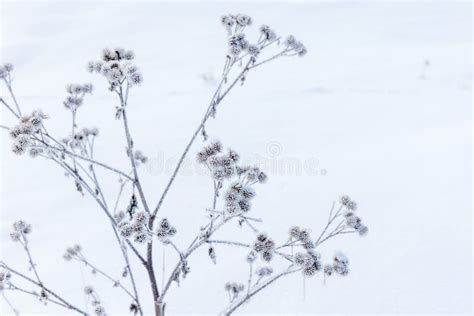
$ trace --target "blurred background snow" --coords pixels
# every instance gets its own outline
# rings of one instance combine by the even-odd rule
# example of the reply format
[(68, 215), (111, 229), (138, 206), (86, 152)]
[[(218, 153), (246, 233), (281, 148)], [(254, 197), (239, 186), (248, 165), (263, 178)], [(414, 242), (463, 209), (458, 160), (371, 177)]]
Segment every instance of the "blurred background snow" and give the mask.
[[(332, 201), (345, 192), (359, 202), (359, 212), (371, 230), (367, 238), (342, 237), (321, 247), (323, 258), (329, 259), (337, 248), (349, 255), (351, 272), (347, 277), (301, 279), (299, 275), (279, 281), (240, 311), (257, 314), (341, 313), (345, 314), (472, 313), (472, 206), (471, 202), (472, 142), (472, 6), (470, 2), (385, 2), (237, 3), (17, 2), (2, 2), (1, 23), (1, 61), (16, 65), (14, 86), (24, 110), (39, 108), (50, 114), (49, 129), (58, 135), (68, 135), (69, 116), (61, 104), (67, 82), (92, 82), (97, 89), (79, 112), (79, 125), (102, 127), (97, 149), (97, 158), (126, 169), (123, 134), (120, 123), (113, 119), (116, 98), (107, 91), (103, 79), (85, 72), (86, 61), (98, 59), (101, 48), (120, 46), (134, 50), (145, 78), (143, 86), (132, 90), (129, 113), (136, 146), (150, 156), (150, 164), (140, 170), (146, 193), (155, 204), (178, 157), (198, 123), (214, 89), (212, 77), (218, 77), (226, 53), (225, 32), (218, 20), (223, 13), (245, 12), (254, 18), (254, 37), (260, 24), (269, 24), (281, 35), (293, 34), (304, 42), (309, 52), (307, 57), (280, 59), (252, 72), (244, 86), (234, 90), (207, 127), (208, 134), (237, 150), (246, 161), (263, 164), (270, 176), (269, 182), (257, 188), (258, 195), (252, 213), (266, 220), (260, 228), (282, 242), (291, 223), (321, 231)], [(81, 197), (67, 178), (49, 161), (13, 156), (8, 136), (1, 136), (1, 258), (27, 272), (25, 256), (8, 238), (11, 223), (21, 217), (33, 224), (31, 247), (44, 280), (79, 305), (84, 307), (83, 284), (95, 284), (110, 314), (116, 315), (130, 304), (121, 292), (80, 266), (62, 261), (64, 248), (80, 242), (89, 258), (114, 275), (120, 275), (123, 264), (104, 216), (89, 197)], [(217, 267), (210, 262), (204, 249), (190, 261), (192, 272), (180, 287), (169, 292), (168, 311), (171, 315), (185, 313), (194, 315), (221, 311), (227, 299), (223, 286), (226, 281), (246, 280), (245, 251), (217, 248)], [(204, 209), (210, 206), (212, 185), (190, 159), (160, 211), (178, 227), (179, 245), (184, 246), (205, 220)], [(12, 295), (8, 296), (22, 312), (51, 314), (64, 312), (51, 306), (44, 308), (35, 299)], [(106, 171), (100, 174), (109, 188), (106, 195), (112, 199), (118, 184)], [(14, 124), (6, 112), (2, 110), (1, 124)], [(156, 252), (157, 271), (161, 271), (162, 249)], [(146, 295), (150, 295), (144, 273), (139, 276)], [(166, 249), (168, 274), (173, 252)], [(200, 148), (199, 143), (193, 147), (190, 157)], [(2, 305), (1, 316), (11, 312)], [(248, 231), (248, 242), (254, 238)]]

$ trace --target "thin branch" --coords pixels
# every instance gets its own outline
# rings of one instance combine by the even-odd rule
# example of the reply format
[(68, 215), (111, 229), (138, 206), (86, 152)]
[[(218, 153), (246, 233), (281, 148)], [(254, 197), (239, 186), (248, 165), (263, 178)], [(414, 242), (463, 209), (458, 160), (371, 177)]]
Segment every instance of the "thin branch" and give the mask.
[(5, 83), (10, 94), (13, 100), (15, 105), (18, 112), (18, 115), (16, 115), (17, 117), (21, 116), (21, 111), (18, 103), (12, 89), (11, 84), (11, 77), (9, 81), (8, 82), (6, 78), (4, 78)]
[(119, 282), (119, 280), (113, 278), (105, 272), (102, 270), (98, 268), (87, 260), (84, 256), (82, 256), (74, 260), (76, 260), (83, 263), (87, 266), (93, 269), (93, 270), (109, 280), (115, 285), (120, 287), (124, 292), (134, 300), (138, 299), (125, 287)]
[[(99, 200), (97, 196), (87, 183), (86, 183), (79, 177), (74, 173), (72, 168), (63, 161), (52, 158), (52, 160), (59, 164), (62, 167), (77, 181), (83, 186), (85, 187), (88, 192), (94, 199), (105, 213), (111, 222), (113, 226), (115, 232), (117, 235), (116, 228), (116, 224), (117, 224), (115, 220), (103, 203)], [(135, 254), (142, 264), (146, 265), (146, 261), (140, 254), (137, 249), (133, 246), (129, 240), (125, 241)]]
[(46, 297), (42, 297), (37, 293), (33, 291), (29, 291), (18, 287), (15, 285), (11, 283), (10, 284), (11, 287), (7, 289), (13, 291), (15, 290), (20, 292), (26, 294), (36, 297), (36, 298), (45, 299), (45, 300), (62, 307), (67, 308), (68, 308), (68, 306), (58, 301), (52, 299), (47, 296)]
[(109, 166), (106, 164), (87, 157), (80, 155), (74, 153), (65, 149), (56, 147), (38, 139), (36, 139), (45, 145), (48, 147), (46, 148), (52, 149), (64, 154), (69, 155), (71, 156), (91, 163), (97, 165), (114, 172), (128, 179), (133, 181), (133, 178), (132, 178), (125, 173), (113, 167)]
[(9, 300), (5, 294), (4, 290), (0, 291), (5, 301), (10, 308), (14, 314), (15, 316), (19, 316), (20, 315), (19, 312), (13, 305)]
[(0, 102), (3, 103), (6, 108), (17, 118), (19, 118), (19, 115), (14, 111), (10, 105), (3, 100), (4, 99), (0, 97)]
[(42, 284), (41, 284), (36, 281), (17, 271), (13, 269), (8, 266), (3, 262), (0, 262), (0, 266), (4, 268), (14, 274), (35, 285), (41, 288), (45, 291), (50, 294), (57, 299), (66, 306), (66, 308), (73, 310), (83, 315), (88, 315), (85, 312), (68, 302), (57, 294)]
[(294, 269), (291, 265), (286, 271), (282, 272), (275, 276), (271, 278), (253, 290), (245, 296), (240, 299), (230, 306), (224, 313), (226, 315), (230, 315), (241, 306), (251, 298), (258, 293), (264, 289), (268, 286), (282, 277), (302, 270), (299, 268)]

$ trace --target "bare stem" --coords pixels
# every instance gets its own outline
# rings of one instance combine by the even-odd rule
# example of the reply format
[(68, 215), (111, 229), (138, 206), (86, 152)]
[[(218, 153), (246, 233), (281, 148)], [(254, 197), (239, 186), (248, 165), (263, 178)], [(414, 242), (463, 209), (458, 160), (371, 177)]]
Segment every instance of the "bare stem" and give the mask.
[(17, 117), (21, 116), (21, 111), (19, 105), (17, 101), (14, 93), (11, 86), (11, 77), (9, 81), (8, 79), (4, 78), (5, 84), (7, 87), (7, 88), (16, 107), (18, 115), (15, 116)]
[(295, 268), (291, 265), (288, 269), (267, 280), (267, 281), (263, 283), (259, 286), (252, 290), (243, 297), (237, 301), (236, 301), (229, 307), (228, 307), (224, 313), (226, 315), (230, 315), (241, 306), (249, 300), (255, 295), (264, 289), (268, 286), (282, 277), (299, 271), (302, 269), (300, 268)]
[(88, 314), (75, 306), (68, 302), (57, 294), (42, 284), (13, 269), (8, 266), (3, 262), (0, 262), (0, 266), (5, 269), (16, 275), (29, 282), (39, 287), (60, 301), (67, 308), (71, 310), (73, 310), (83, 315), (88, 315)]
[(186, 146), (179, 160), (177, 165), (174, 170), (172, 175), (153, 213), (153, 217), (155, 217), (159, 210), (182, 165), (183, 162), (188, 153), (196, 138), (204, 127), (207, 121), (212, 114), (214, 109), (215, 109), (229, 92), (235, 85), (247, 72), (251, 63), (252, 59), (251, 58), (247, 64), (227, 89), (222, 96), (219, 96), (222, 87), (226, 80), (228, 74), (230, 70), (230, 68), (224, 73), (216, 90), (213, 95), (204, 115), (198, 127), (193, 134), (190, 140)]
[(19, 312), (13, 305), (10, 301), (5, 294), (4, 290), (2, 291), (0, 291), (2, 295), (2, 296), (7, 304), (10, 308), (14, 314), (15, 316), (19, 316)]

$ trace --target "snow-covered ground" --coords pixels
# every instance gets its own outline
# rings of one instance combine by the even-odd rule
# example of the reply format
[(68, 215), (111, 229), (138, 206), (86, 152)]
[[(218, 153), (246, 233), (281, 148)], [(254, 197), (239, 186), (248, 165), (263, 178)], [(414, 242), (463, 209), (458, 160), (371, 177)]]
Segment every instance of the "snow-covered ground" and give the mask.
[[(103, 46), (133, 48), (145, 78), (143, 86), (132, 91), (129, 112), (135, 142), (152, 160), (141, 172), (146, 193), (155, 203), (163, 189), (171, 169), (199, 121), (214, 88), (212, 81), (201, 79), (218, 76), (226, 52), (225, 33), (218, 20), (223, 13), (244, 12), (255, 18), (254, 35), (259, 24), (271, 25), (282, 35), (293, 33), (305, 43), (309, 52), (306, 57), (281, 59), (255, 70), (244, 85), (233, 91), (206, 130), (251, 162), (260, 162), (270, 175), (269, 183), (259, 187), (252, 215), (266, 219), (261, 230), (282, 239), (291, 223), (313, 228), (315, 234), (323, 228), (331, 202), (345, 192), (358, 202), (361, 216), (371, 229), (367, 238), (342, 237), (322, 247), (323, 257), (329, 258), (337, 248), (346, 252), (350, 259), (351, 273), (346, 277), (302, 279), (300, 275), (281, 280), (240, 311), (248, 313), (380, 313), (472, 313), (471, 131), (472, 115), (472, 10), (470, 2), (392, 2), (254, 3), (70, 3), (44, 2), (37, 4), (15, 1), (2, 3), (1, 62), (10, 61), (16, 66), (14, 87), (24, 109), (41, 108), (52, 117), (46, 122), (55, 135), (68, 135), (69, 116), (62, 104), (65, 83), (92, 82), (97, 88), (93, 96), (88, 98), (78, 117), (81, 125), (102, 127), (97, 149), (97, 158), (127, 169), (121, 125), (113, 118), (115, 98), (107, 91), (103, 79), (85, 72), (86, 61), (97, 59)], [(84, 307), (83, 284), (95, 284), (110, 313), (115, 315), (130, 303), (120, 292), (76, 264), (61, 260), (65, 247), (79, 242), (87, 254), (113, 275), (121, 274), (122, 262), (105, 218), (91, 199), (75, 193), (73, 185), (51, 162), (15, 156), (10, 150), (10, 138), (1, 135), (1, 258), (27, 272), (25, 255), (8, 237), (11, 223), (21, 217), (33, 224), (31, 245), (40, 272), (48, 283), (79, 305)], [(215, 313), (224, 308), (227, 298), (222, 285), (227, 281), (246, 280), (245, 251), (217, 249), (218, 265), (214, 266), (203, 249), (190, 263), (192, 271), (180, 288), (173, 288), (168, 299), (168, 313)], [(178, 226), (180, 245), (184, 246), (205, 220), (204, 210), (211, 201), (212, 187), (209, 178), (198, 171), (192, 159), (176, 182), (160, 212)], [(62, 310), (42, 307), (37, 301), (17, 294), (8, 296), (22, 312), (53, 314)], [(117, 182), (109, 177), (107, 196), (112, 199)], [(2, 108), (1, 125), (13, 123)], [(162, 250), (156, 252), (157, 270), (161, 270)], [(148, 286), (145, 274), (138, 276), (148, 296)], [(0, 315), (9, 315), (8, 307), (2, 306)], [(193, 146), (191, 158), (200, 147)], [(171, 250), (167, 249), (167, 259), (171, 261)], [(424, 79), (420, 78), (428, 61)]]

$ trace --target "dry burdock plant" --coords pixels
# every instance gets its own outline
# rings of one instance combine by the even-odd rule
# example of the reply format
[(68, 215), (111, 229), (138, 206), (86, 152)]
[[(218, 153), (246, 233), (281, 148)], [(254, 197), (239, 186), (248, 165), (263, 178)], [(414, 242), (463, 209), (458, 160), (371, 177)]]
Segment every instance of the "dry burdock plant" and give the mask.
[[(175, 283), (181, 282), (191, 270), (187, 261), (198, 249), (205, 248), (212, 262), (216, 263), (216, 246), (243, 248), (242, 263), (248, 265), (249, 272), (242, 282), (229, 282), (223, 286), (230, 299), (220, 314), (230, 315), (261, 291), (284, 276), (300, 272), (307, 278), (321, 273), (325, 277), (333, 275), (346, 275), (348, 271), (348, 259), (340, 252), (324, 263), (317, 249), (322, 243), (338, 235), (354, 233), (364, 235), (369, 231), (355, 212), (357, 204), (345, 195), (332, 205), (327, 223), (319, 235), (312, 236), (309, 230), (298, 226), (290, 227), (284, 242), (279, 244), (270, 236), (260, 232), (257, 226), (261, 220), (251, 216), (252, 202), (256, 195), (254, 187), (265, 182), (268, 176), (257, 167), (239, 165), (239, 153), (232, 150), (225, 151), (219, 141), (208, 142), (205, 127), (207, 120), (216, 116), (216, 110), (233, 89), (245, 83), (245, 79), (257, 68), (279, 58), (306, 55), (306, 47), (292, 36), (283, 39), (267, 26), (260, 26), (258, 39), (254, 45), (248, 42), (246, 33), (253, 20), (247, 14), (225, 15), (221, 21), (227, 32), (227, 51), (221, 78), (201, 121), (183, 152), (175, 169), (155, 207), (151, 205), (144, 192), (138, 170), (141, 165), (147, 163), (146, 155), (135, 149), (127, 118), (129, 96), (143, 81), (141, 73), (135, 63), (135, 53), (121, 48), (104, 50), (100, 60), (88, 62), (87, 68), (90, 72), (103, 76), (112, 96), (118, 97), (114, 116), (123, 123), (126, 157), (130, 163), (130, 170), (122, 170), (96, 160), (93, 150), (99, 136), (98, 128), (78, 128), (77, 115), (86, 98), (92, 98), (92, 84), (72, 84), (67, 86), (64, 105), (71, 114), (71, 129), (65, 132), (70, 135), (62, 138), (51, 135), (47, 128), (48, 115), (39, 110), (24, 112), (12, 90), (12, 64), (0, 65), (0, 77), (5, 83), (9, 97), (0, 101), (19, 122), (13, 127), (1, 126), (11, 135), (13, 152), (19, 155), (28, 154), (32, 157), (41, 157), (53, 162), (72, 179), (75, 189), (83, 195), (89, 194), (105, 214), (123, 256), (124, 269), (120, 278), (115, 278), (92, 263), (78, 244), (68, 248), (63, 256), (65, 260), (79, 262), (90, 268), (92, 272), (109, 280), (117, 291), (123, 291), (130, 299), (129, 312), (134, 315), (142, 315), (152, 307), (156, 316), (164, 315), (167, 295)], [(208, 168), (214, 185), (212, 203), (206, 211), (208, 222), (198, 228), (195, 238), (188, 243), (177, 240), (180, 232), (173, 226), (173, 221), (163, 217), (160, 210), (185, 158), (201, 134), (206, 144), (197, 154), (198, 162)], [(87, 315), (90, 309), (94, 315), (106, 315), (107, 302), (102, 301), (97, 290), (90, 286), (83, 288), (89, 306), (83, 306), (60, 295), (49, 286), (34, 260), (29, 244), (32, 232), (31, 226), (24, 220), (14, 222), (11, 239), (23, 247), (30, 267), (29, 272), (21, 272), (4, 261), (0, 261), (0, 290), (5, 300), (14, 312), (18, 312), (8, 297), (9, 292), (18, 291), (37, 298), (45, 304), (54, 304), (64, 307), (67, 311)], [(153, 262), (153, 254), (161, 247), (171, 247), (177, 254), (177, 261), (170, 275), (160, 275), (165, 281), (160, 288), (157, 282), (158, 265)], [(106, 200), (96, 168), (104, 168), (120, 181), (114, 201)], [(218, 240), (216, 232), (224, 229), (230, 221), (247, 228), (234, 240)], [(137, 273), (147, 273), (149, 286), (136, 284)], [(277, 272), (271, 265), (277, 259), (286, 263), (286, 269)], [(141, 298), (142, 292), (151, 289), (153, 302), (144, 302)], [(245, 231), (255, 235), (252, 243), (243, 243)], [(121, 197), (128, 192), (132, 197), (124, 201)], [(171, 217), (181, 214), (167, 214)]]

